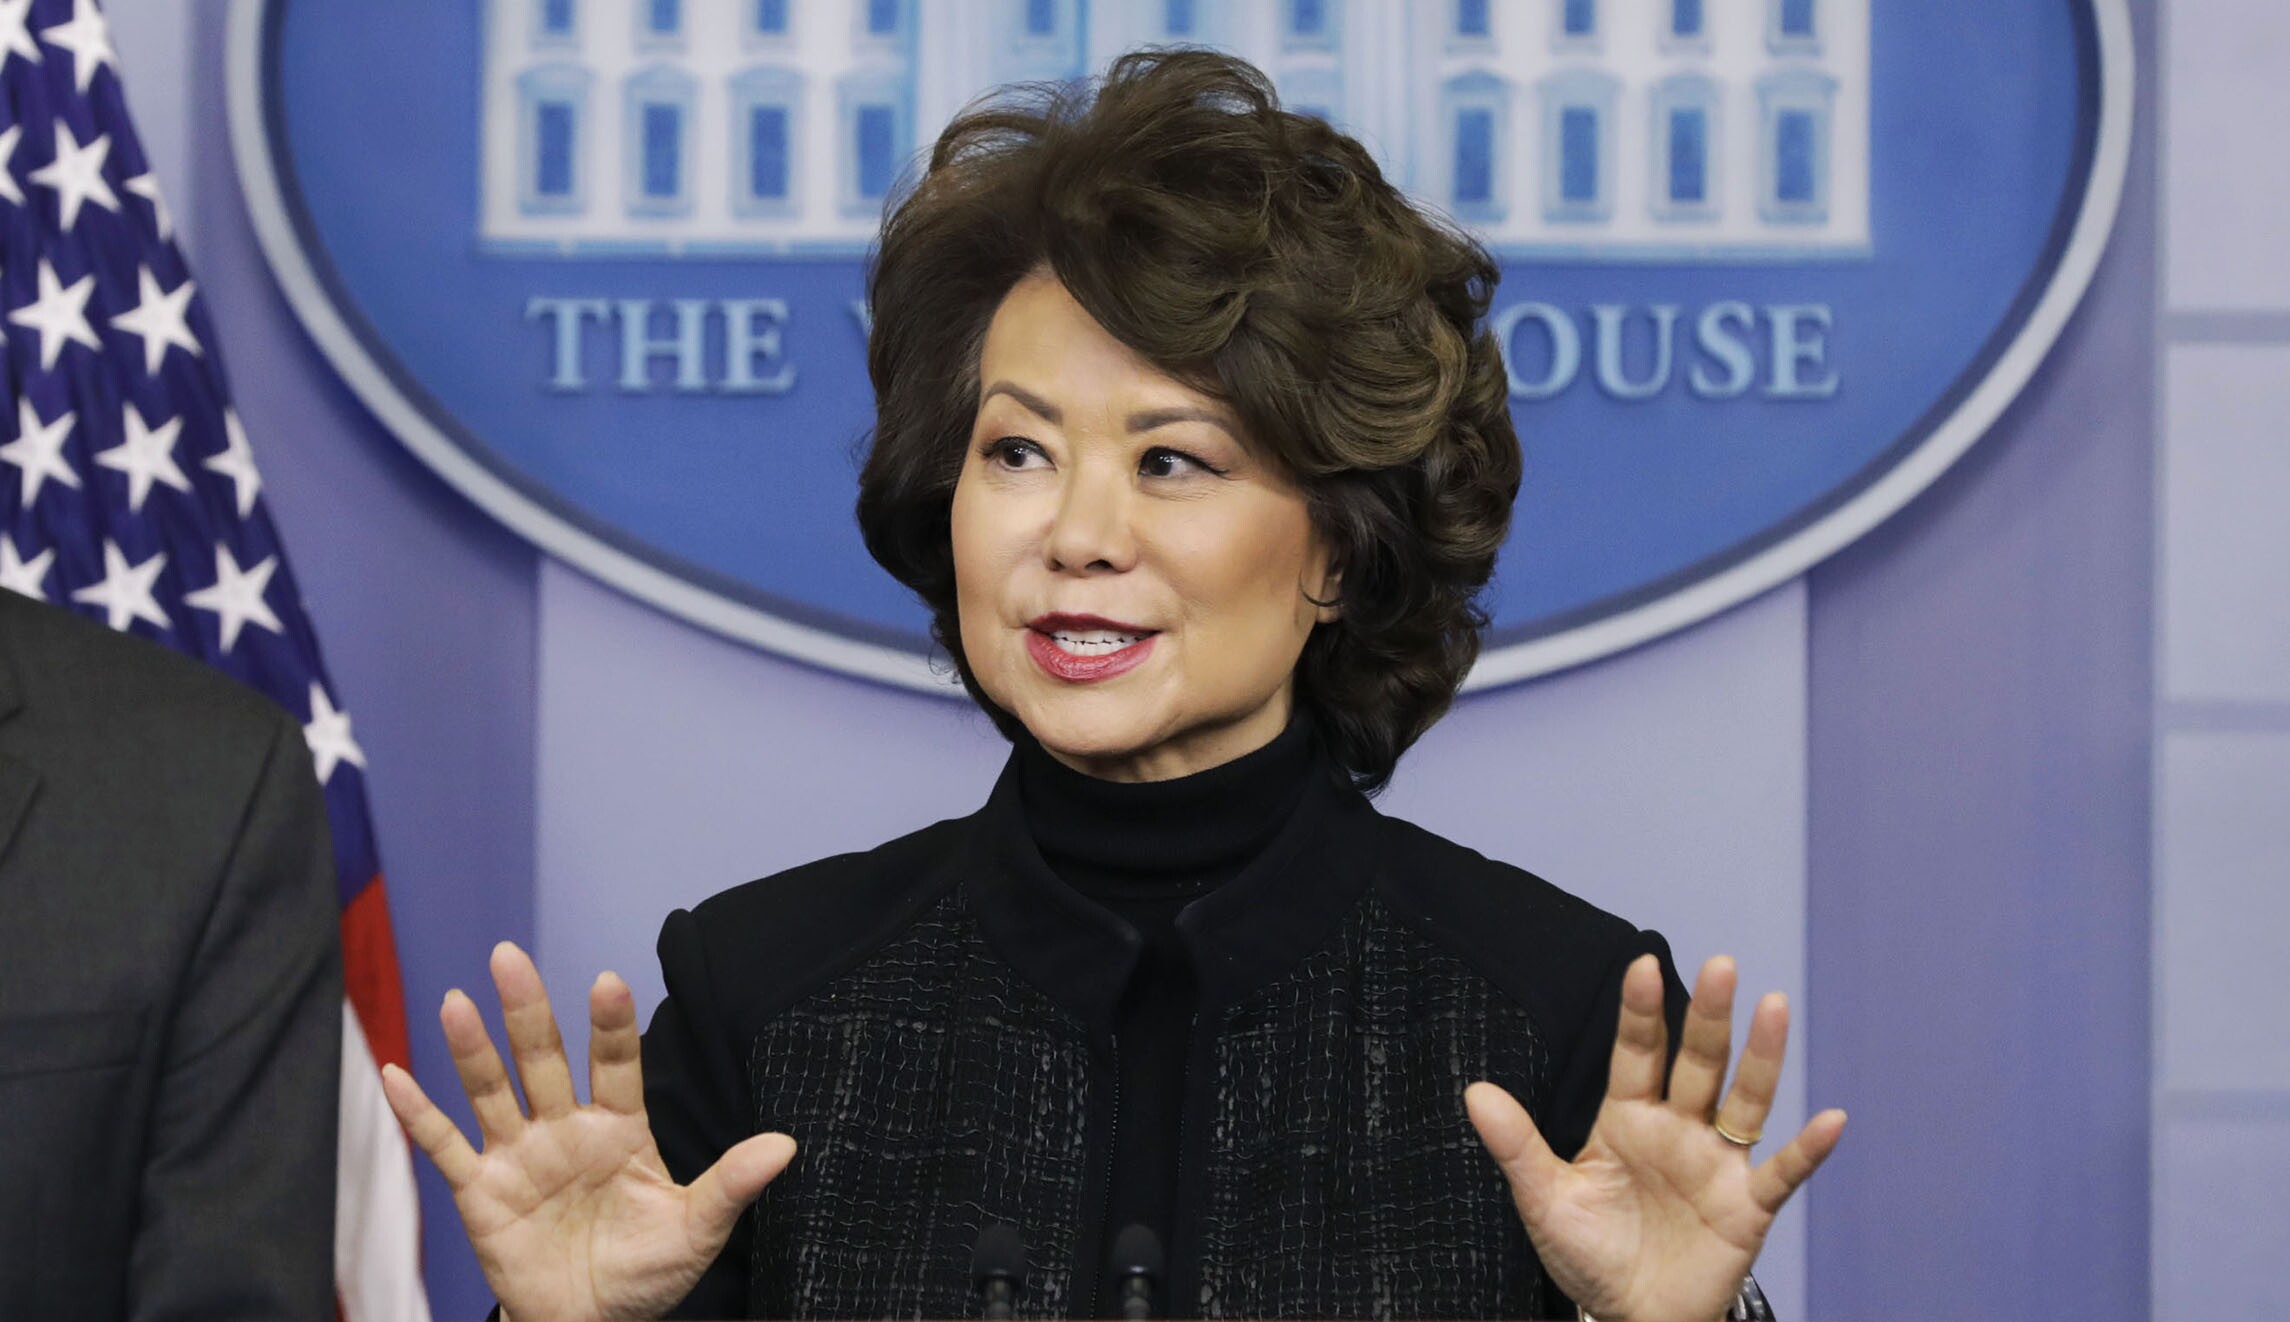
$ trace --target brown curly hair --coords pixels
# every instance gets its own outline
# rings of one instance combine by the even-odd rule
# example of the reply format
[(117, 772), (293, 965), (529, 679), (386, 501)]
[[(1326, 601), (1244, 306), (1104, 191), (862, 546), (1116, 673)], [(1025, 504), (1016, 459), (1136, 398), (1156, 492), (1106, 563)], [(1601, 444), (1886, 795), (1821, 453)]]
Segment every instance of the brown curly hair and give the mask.
[(1247, 62), (1204, 50), (1161, 50), (1123, 55), (1095, 85), (1012, 87), (971, 106), (940, 134), (926, 169), (886, 217), (868, 279), (876, 423), (861, 479), (857, 518), (870, 553), (934, 612), (933, 631), (974, 698), (1014, 738), (1017, 724), (980, 690), (960, 644), (949, 513), (977, 406), (979, 350), (995, 310), (1021, 277), (1046, 266), (1105, 330), (1162, 370), (1234, 409), (1252, 446), (1296, 478), (1340, 576), (1337, 620), (1315, 627), (1298, 662), (1295, 690), (1352, 783), (1372, 792), (1387, 783), (1399, 757), (1448, 707), (1477, 654), (1486, 615), (1476, 602), (1505, 540), (1522, 467), (1497, 346), (1482, 324), (1499, 271), (1470, 237), (1409, 205), (1359, 143), (1318, 119), (1282, 110), (1267, 78)]

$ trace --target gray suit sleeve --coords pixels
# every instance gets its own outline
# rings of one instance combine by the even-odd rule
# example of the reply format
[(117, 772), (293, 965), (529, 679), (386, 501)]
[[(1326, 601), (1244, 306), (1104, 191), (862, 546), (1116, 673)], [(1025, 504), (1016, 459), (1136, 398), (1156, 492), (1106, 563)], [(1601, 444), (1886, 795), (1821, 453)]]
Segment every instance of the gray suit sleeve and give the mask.
[(261, 772), (245, 802), (240, 826), (204, 928), (171, 1006), (165, 1053), (143, 1168), (141, 1222), (131, 1258), (127, 1316), (134, 1319), (322, 1319), (334, 1313), (332, 1246), (343, 1000), (338, 908), (324, 807), (301, 731), (282, 715)]

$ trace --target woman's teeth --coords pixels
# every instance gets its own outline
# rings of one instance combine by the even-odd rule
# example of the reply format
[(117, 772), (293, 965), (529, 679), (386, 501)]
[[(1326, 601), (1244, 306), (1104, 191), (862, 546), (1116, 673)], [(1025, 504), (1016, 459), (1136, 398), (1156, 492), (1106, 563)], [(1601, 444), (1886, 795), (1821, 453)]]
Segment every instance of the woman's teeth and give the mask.
[(1103, 631), (1074, 632), (1060, 631), (1051, 635), (1060, 650), (1073, 655), (1096, 655), (1117, 651), (1141, 641), (1146, 634), (1126, 634)]

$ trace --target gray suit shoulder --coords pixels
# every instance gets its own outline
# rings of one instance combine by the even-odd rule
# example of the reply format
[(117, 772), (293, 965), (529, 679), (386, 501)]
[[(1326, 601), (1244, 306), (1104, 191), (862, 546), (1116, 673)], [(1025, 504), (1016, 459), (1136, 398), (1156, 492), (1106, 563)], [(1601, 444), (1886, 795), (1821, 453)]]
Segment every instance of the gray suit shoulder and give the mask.
[(19, 720), (30, 722), (35, 730), (67, 732), (76, 755), (117, 747), (132, 756), (146, 756), (155, 749), (180, 747), (218, 752), (238, 749), (261, 750), (298, 722), (269, 699), (212, 667), (152, 641), (122, 634), (55, 606), (0, 591), (0, 703), (20, 703)]

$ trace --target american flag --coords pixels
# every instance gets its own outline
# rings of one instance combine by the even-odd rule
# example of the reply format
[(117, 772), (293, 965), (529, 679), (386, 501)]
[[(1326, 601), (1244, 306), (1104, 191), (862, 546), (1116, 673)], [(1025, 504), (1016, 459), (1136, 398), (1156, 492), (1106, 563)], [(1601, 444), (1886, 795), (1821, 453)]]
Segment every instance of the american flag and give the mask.
[(67, 606), (195, 656), (261, 691), (302, 719), (332, 824), (346, 981), (335, 1263), (338, 1299), (349, 1322), (408, 1322), (429, 1316), (419, 1274), (418, 1211), (408, 1149), (380, 1094), (378, 1063), (409, 1064), (402, 991), (364, 783), (365, 758), (329, 677), (270, 516), (245, 432), (228, 399), (213, 325), (175, 240), (171, 215), (128, 117), (109, 34), (96, 0), (0, 0), (0, 304), (8, 394), (0, 408), (0, 587)]

